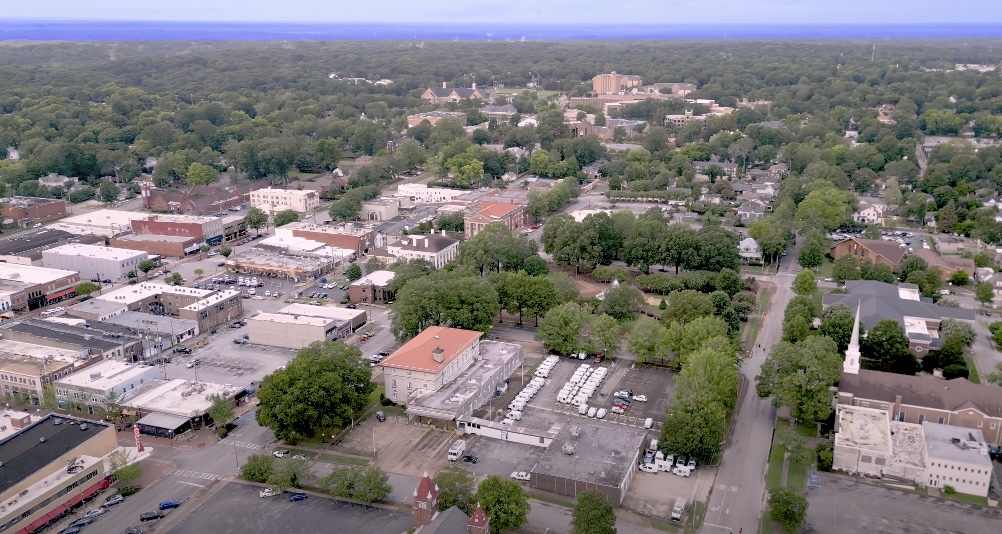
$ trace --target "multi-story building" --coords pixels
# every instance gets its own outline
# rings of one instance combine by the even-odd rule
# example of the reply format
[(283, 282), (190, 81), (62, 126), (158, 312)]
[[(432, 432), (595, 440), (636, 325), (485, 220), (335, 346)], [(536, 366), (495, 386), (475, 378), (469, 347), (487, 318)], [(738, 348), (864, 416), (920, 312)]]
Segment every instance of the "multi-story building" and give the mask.
[(251, 206), (258, 208), (270, 214), (290, 209), (298, 213), (306, 213), (316, 210), (320, 204), (320, 195), (314, 191), (307, 191), (276, 189), (269, 187), (268, 188), (255, 190), (250, 193)]
[(114, 247), (140, 250), (150, 255), (159, 256), (163, 258), (181, 258), (200, 251), (201, 246), (204, 242), (202, 238), (198, 237), (144, 234), (127, 234), (109, 239), (109, 244)]
[(196, 186), (188, 190), (160, 190), (147, 185), (141, 186), (141, 196), (145, 208), (158, 213), (177, 213), (193, 215), (211, 215), (235, 210), (250, 203), (250, 192), (266, 186), (266, 182), (262, 180), (234, 187), (208, 186)]
[(101, 295), (95, 298), (124, 305), (131, 311), (137, 311), (160, 316), (169, 316), (196, 322), (200, 332), (205, 332), (217, 325), (235, 320), (243, 314), (241, 292), (230, 290), (208, 290), (168, 285), (160, 283), (143, 282)]
[(13, 396), (22, 395), (31, 405), (39, 405), (43, 399), (45, 386), (57, 379), (74, 371), (74, 366), (72, 362), (61, 360), (34, 357), (20, 354), (14, 354), (0, 359), (0, 388), (3, 394), (9, 398)]
[(359, 214), (367, 221), (374, 222), (387, 221), (396, 217), (399, 215), (400, 202), (400, 198), (378, 198), (363, 203)]
[(11, 309), (17, 311), (24, 311), (37, 309), (45, 305), (58, 302), (75, 295), (75, 287), (81, 281), (78, 273), (74, 271), (5, 263), (0, 263), (0, 291), (8, 294), (11, 301)]
[(221, 243), (224, 235), (222, 219), (215, 217), (175, 214), (159, 214), (155, 215), (149, 215), (142, 219), (131, 221), (131, 228), (134, 234), (146, 234), (166, 236), (179, 236), (200, 239), (211, 245)]
[(320, 317), (312, 315), (296, 315), (276, 313), (259, 312), (247, 318), (249, 341), (255, 344), (298, 350), (318, 341), (332, 341), (344, 335), (339, 330), (342, 322), (326, 317)]
[(924, 433), (927, 457), (926, 484), (931, 487), (940, 488), (950, 486), (961, 493), (986, 497), (992, 480), (993, 464), (989, 455), (989, 449), (980, 430), (924, 421), (921, 426)]
[(62, 230), (46, 229), (46, 231), (33, 234), (29, 240), (11, 239), (0, 242), (0, 262), (42, 267), (42, 252), (47, 249), (69, 243), (96, 244), (104, 245), (105, 239), (101, 237), (89, 235), (83, 236), (76, 236)]
[(516, 204), (489, 202), (482, 202), (473, 214), (464, 219), (465, 238), (469, 238), (475, 236), (486, 226), (493, 223), (500, 223), (514, 232), (526, 224), (526, 211), (525, 206)]
[[(0, 432), (0, 457), (4, 458), (4, 476), (0, 482), (0, 531), (22, 534), (38, 531), (67, 514), (69, 509), (109, 487), (109, 474), (108, 456), (118, 448), (115, 427), (98, 422), (78, 420), (54, 414), (40, 418), (33, 418), (27, 413), (8, 412), (7, 430)], [(133, 448), (132, 460), (139, 460)]]
[(389, 290), (388, 286), (396, 274), (392, 271), (380, 270), (370, 273), (349, 285), (348, 295), (351, 303), (384, 304), (393, 300), (393, 293)]
[(42, 251), (43, 265), (48, 268), (54, 268), (78, 272), (83, 279), (125, 279), (130, 272), (138, 273), (138, 264), (147, 259), (149, 255), (144, 251), (74, 243)]
[(454, 120), (465, 127), (467, 123), (467, 114), (463, 112), (453, 111), (431, 111), (412, 114), (407, 116), (407, 121), (408, 127), (414, 127), (426, 121), (433, 126), (441, 120), (446, 119)]
[(64, 200), (31, 197), (16, 196), (0, 199), (0, 206), (4, 220), (11, 220), (14, 226), (25, 227), (38, 225), (62, 217), (66, 215), (66, 206)]
[(109, 359), (100, 362), (55, 381), (57, 398), (71, 403), (90, 406), (93, 413), (93, 407), (105, 404), (111, 399), (119, 400), (130, 391), (150, 381), (161, 377), (161, 369), (157, 366), (151, 366)]
[(94, 323), (83, 325), (77, 325), (38, 319), (28, 319), (3, 325), (0, 329), (3, 339), (73, 351), (84, 357), (93, 357), (110, 358), (128, 361), (137, 361), (143, 355), (143, 339), (133, 334), (133, 329), (102, 323)]
[(430, 87), (422, 94), (421, 98), (433, 104), (441, 104), (463, 100), (472, 99), (478, 99), (486, 102), (490, 102), (492, 97), (491, 93), (481, 88), (478, 88), (476, 84), (472, 84), (470, 88), (448, 88), (446, 82), (443, 82), (441, 88), (434, 87)]
[(373, 246), (375, 236), (372, 228), (354, 223), (324, 225), (302, 222), (288, 224), (276, 229), (276, 237), (286, 236), (311, 240), (333, 247), (355, 251), (356, 255), (361, 255)]
[(690, 122), (697, 121), (705, 121), (707, 117), (700, 115), (694, 115), (693, 110), (685, 110), (683, 114), (670, 114), (665, 116), (665, 125), (673, 125), (677, 127), (681, 127), (684, 126)]
[(441, 236), (437, 234), (425, 235), (414, 235), (404, 236), (401, 241), (387, 247), (387, 251), (399, 260), (421, 259), (426, 261), (437, 269), (442, 268), (457, 257), (459, 241), (446, 236), (443, 229)]
[(428, 184), (415, 183), (413, 184), (402, 184), (398, 186), (395, 196), (405, 198), (413, 202), (428, 203), (437, 203), (448, 202), (459, 196), (468, 193), (468, 191), (435, 187), (428, 187)]
[(607, 94), (624, 92), (634, 88), (640, 88), (643, 84), (642, 77), (635, 75), (629, 75), (619, 74), (614, 71), (607, 74), (599, 74), (592, 78), (593, 92), (600, 94)]
[(511, 120), (512, 117), (518, 113), (516, 108), (511, 104), (507, 103), (502, 105), (488, 106), (483, 106), (480, 110), (483, 115), (489, 119), (494, 119), (500, 123), (505, 123)]

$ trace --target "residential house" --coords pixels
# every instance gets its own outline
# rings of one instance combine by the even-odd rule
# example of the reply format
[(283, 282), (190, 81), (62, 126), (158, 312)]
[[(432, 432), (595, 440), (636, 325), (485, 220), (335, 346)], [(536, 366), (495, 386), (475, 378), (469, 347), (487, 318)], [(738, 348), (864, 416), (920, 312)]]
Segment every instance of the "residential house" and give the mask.
[(778, 163), (769, 167), (768, 171), (769, 171), (773, 178), (778, 180), (783, 178), (788, 175), (790, 171), (789, 165), (785, 163)]
[[(48, 173), (50, 174), (38, 178), (39, 183), (49, 189), (56, 187), (63, 187), (67, 189), (79, 183), (79, 178), (75, 177), (69, 177), (57, 174), (58, 173)], [(67, 181), (70, 184), (67, 186)]]
[(744, 223), (761, 219), (764, 217), (767, 210), (766, 204), (755, 200), (750, 200), (742, 203), (737, 210), (737, 217)]
[(738, 247), (739, 251), (739, 255), (743, 261), (748, 262), (754, 261), (759, 262), (763, 262), (763, 253), (759, 245), (755, 239), (748, 237), (739, 242)]
[(967, 273), (969, 279), (973, 279), (975, 272), (975, 263), (973, 259), (954, 256), (943, 256), (933, 250), (922, 248), (918, 248), (914, 250), (914, 254), (926, 261), (927, 265), (937, 267), (941, 270), (942, 279), (945, 281), (949, 280), (957, 271), (963, 271)]
[(386, 246), (388, 253), (400, 260), (423, 259), (437, 269), (440, 269), (457, 257), (459, 241), (446, 236), (443, 229), (441, 234), (419, 235), (412, 235), (404, 236), (398, 243)]
[(735, 163), (714, 161), (693, 161), (692, 165), (696, 172), (705, 174), (715, 167), (724, 173), (724, 174), (733, 178), (737, 176), (738, 167)]
[(847, 254), (851, 254), (860, 261), (870, 260), (875, 263), (884, 265), (895, 271), (906, 253), (906, 247), (894, 242), (853, 237), (834, 245), (831, 249), (830, 254), (836, 260)]
[(870, 225), (881, 224), (883, 219), (883, 205), (870, 204), (861, 202), (858, 206), (857, 212), (853, 215), (853, 219), (856, 223), (861, 224)]
[(823, 296), (823, 306), (827, 307), (840, 303), (855, 309), (867, 331), (872, 330), (880, 320), (894, 320), (902, 326), (909, 343), (909, 349), (916, 357), (922, 359), (930, 350), (939, 350), (944, 340), (940, 333), (942, 322), (946, 319), (953, 319), (965, 321), (974, 321), (975, 315), (973, 310), (965, 308), (954, 308), (936, 305), (929, 298), (922, 298), (916, 285), (904, 283), (897, 285), (868, 280), (851, 280), (845, 282), (845, 293), (832, 293)]
[(433, 104), (442, 104), (452, 102), (459, 102), (460, 100), (477, 99), (487, 102), (491, 102), (492, 94), (484, 89), (477, 87), (475, 83), (469, 88), (448, 88), (446, 82), (442, 82), (442, 88), (430, 87), (421, 95), (421, 98)]

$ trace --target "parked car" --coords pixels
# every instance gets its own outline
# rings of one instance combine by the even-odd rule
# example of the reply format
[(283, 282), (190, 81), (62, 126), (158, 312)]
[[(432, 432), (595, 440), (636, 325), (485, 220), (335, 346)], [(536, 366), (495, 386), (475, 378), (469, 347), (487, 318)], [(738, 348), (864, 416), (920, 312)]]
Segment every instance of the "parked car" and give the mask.
[(247, 340), (242, 338), (237, 338), (233, 340), (234, 345), (235, 344), (241, 345), (247, 343)]
[(106, 500), (102, 505), (104, 507), (108, 507), (113, 506), (119, 504), (124, 501), (124, 497), (119, 494), (114, 494), (116, 495), (109, 496)]
[(178, 347), (173, 350), (173, 352), (181, 354), (190, 354), (192, 353), (192, 349), (185, 347)]
[(306, 500), (308, 497), (308, 495), (304, 493), (293, 493), (290, 497), (290, 501), (294, 502)]
[(519, 472), (514, 472), (510, 475), (512, 479), (524, 481), (530, 481), (530, 474), (526, 472), (522, 471), (517, 471)]
[(89, 511), (85, 513), (84, 517), (91, 518), (97, 517), (105, 513), (105, 509), (101, 508), (98, 508), (90, 510)]
[(194, 359), (190, 361), (186, 364), (187, 369), (188, 368), (193, 368), (199, 365), (200, 364), (200, 360), (198, 359)]
[(159, 505), (159, 509), (164, 510), (176, 508), (181, 505), (180, 501), (174, 500), (164, 500)]
[(646, 395), (638, 395), (634, 397), (633, 396), (633, 400), (640, 402), (647, 402), (648, 399), (647, 399)]
[(94, 517), (86, 517), (79, 518), (75, 520), (68, 525), (69, 528), (78, 528), (86, 526), (94, 522)]
[(386, 415), (381, 411), (377, 411), (375, 414), (377, 421), (381, 422), (385, 422), (386, 420)]
[(287, 457), (290, 453), (290, 451), (286, 450), (276, 450), (272, 453), (274, 457), (279, 458), (283, 458)]
[(475, 464), (478, 462), (478, 457), (473, 455), (466, 455), (463, 458), (463, 462)]
[(59, 534), (80, 534), (81, 530), (81, 527), (69, 527), (65, 529), (64, 529), (59, 532)]
[(277, 492), (271, 488), (265, 488), (259, 492), (259, 497), (263, 498), (275, 496), (280, 494), (280, 492)]
[(151, 512), (146, 512), (140, 515), (140, 521), (149, 521), (162, 519), (166, 515), (161, 511), (155, 511)]
[(292, 456), (292, 459), (305, 460), (307, 460), (307, 457), (305, 455), (301, 454), (297, 454)]

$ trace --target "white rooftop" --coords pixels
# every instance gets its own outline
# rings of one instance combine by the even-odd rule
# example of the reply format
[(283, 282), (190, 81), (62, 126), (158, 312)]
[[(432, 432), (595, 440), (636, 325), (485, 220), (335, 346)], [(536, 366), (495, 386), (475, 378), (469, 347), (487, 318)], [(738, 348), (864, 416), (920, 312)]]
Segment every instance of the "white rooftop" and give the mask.
[(185, 310), (198, 311), (205, 308), (225, 300), (236, 297), (239, 297), (240, 292), (235, 290), (219, 290), (193, 303), (183, 307), (181, 309)]
[(992, 470), (992, 463), (988, 454), (988, 448), (983, 435), (979, 429), (940, 424), (924, 421), (921, 426), (925, 436), (925, 443), (928, 455), (932, 457), (980, 465)]
[(194, 223), (203, 224), (220, 220), (217, 217), (201, 216), (181, 214), (156, 214), (152, 215), (145, 215), (137, 219), (152, 219), (163, 222)]
[(276, 235), (292, 235), (292, 230), (304, 231), (335, 235), (362, 235), (373, 230), (369, 227), (353, 223), (335, 224), (326, 225), (300, 221), (284, 225), (280, 228), (276, 229)]
[(395, 272), (387, 270), (379, 270), (368, 274), (352, 283), (351, 286), (358, 286), (370, 284), (377, 286), (386, 286), (395, 276)]
[(278, 313), (259, 312), (247, 320), (253, 320), (284, 324), (297, 324), (311, 326), (325, 327), (333, 322), (335, 319), (314, 316), (298, 315), (293, 315)]
[(15, 427), (10, 423), (10, 419), (20, 419), (24, 417), (30, 417), (30, 424), (36, 423), (42, 418), (37, 415), (10, 409), (6, 409), (3, 413), (0, 413), (0, 423), (4, 423), (0, 427), (0, 441), (6, 440), (7, 438), (16, 434), (23, 429)]
[(56, 383), (72, 387), (83, 387), (101, 391), (113, 389), (123, 382), (147, 373), (149, 368), (142, 365), (128, 363), (118, 360), (107, 359), (87, 367), (77, 372), (57, 380)]
[(131, 221), (139, 219), (145, 219), (147, 214), (121, 210), (101, 209), (89, 213), (68, 217), (49, 225), (50, 228), (62, 230), (79, 235), (100, 235), (109, 236), (121, 233), (131, 232)]
[(31, 284), (41, 284), (48, 283), (69, 276), (77, 274), (76, 272), (64, 270), (0, 262), (0, 279), (11, 280)]
[(366, 315), (365, 310), (351, 309), (342, 307), (330, 306), (319, 306), (297, 303), (293, 303), (279, 310), (280, 314), (320, 317), (340, 321), (349, 321), (360, 315)]
[(212, 404), (213, 395), (220, 395), (227, 399), (243, 389), (232, 385), (190, 381), (181, 379), (174, 379), (169, 381), (155, 380), (133, 396), (127, 396), (122, 400), (123, 405), (148, 411), (164, 413), (187, 417), (194, 417), (204, 414)]
[(295, 251), (307, 252), (324, 256), (333, 257), (346, 257), (356, 254), (354, 250), (328, 246), (327, 244), (306, 238), (293, 236), (289, 233), (285, 233), (266, 238), (258, 243), (259, 246), (267, 246)]
[(585, 209), (583, 210), (577, 210), (570, 212), (570, 215), (579, 223), (583, 221), (587, 216), (592, 215), (596, 215), (600, 213), (605, 213), (611, 215), (614, 213), (610, 210), (598, 209)]
[(71, 256), (93, 257), (119, 261), (147, 255), (144, 251), (76, 243), (70, 243), (43, 251), (43, 256), (51, 254), (57, 254)]
[(840, 405), (836, 426), (836, 445), (840, 444), (844, 446), (890, 454), (891, 450), (890, 420), (887, 411), (846, 405)]
[(0, 355), (11, 354), (18, 354), (40, 359), (49, 358), (67, 363), (73, 363), (80, 360), (85, 360), (89, 357), (86, 353), (87, 349), (77, 351), (22, 342), (6, 339), (0, 340)]
[(134, 303), (154, 295), (167, 293), (172, 294), (187, 295), (199, 298), (204, 298), (214, 292), (211, 290), (206, 290), (180, 286), (174, 286), (161, 283), (151, 282), (144, 282), (139, 284), (129, 285), (117, 290), (95, 297), (96, 299), (126, 304)]

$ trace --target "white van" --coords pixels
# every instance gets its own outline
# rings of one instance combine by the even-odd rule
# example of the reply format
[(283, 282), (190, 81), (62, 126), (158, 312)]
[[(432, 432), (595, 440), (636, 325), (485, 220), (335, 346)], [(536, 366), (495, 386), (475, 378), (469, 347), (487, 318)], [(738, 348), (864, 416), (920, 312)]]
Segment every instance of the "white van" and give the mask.
[(517, 421), (521, 420), (522, 415), (522, 411), (516, 411), (512, 410), (514, 411), (509, 411), (505, 416), (505, 418)]
[(658, 471), (656, 467), (652, 464), (640, 464), (639, 469), (644, 472), (649, 473), (657, 473)]
[(525, 406), (525, 402), (515, 400), (507, 406), (511, 410), (517, 411), (521, 411)]
[(645, 429), (649, 429), (653, 428), (654, 423), (652, 418), (647, 418), (644, 423), (644, 427)]
[(587, 416), (590, 417), (595, 417), (597, 413), (597, 408), (595, 407), (591, 407), (588, 409)]
[(589, 409), (589, 407), (585, 404), (583, 403), (579, 405), (579, 415), (586, 415)]
[(607, 410), (604, 408), (602, 408), (597, 411), (596, 417), (599, 419), (603, 419), (607, 414)]
[(456, 440), (450, 448), (448, 452), (448, 461), (458, 461), (462, 456), (465, 451), (465, 441), (461, 440)]

